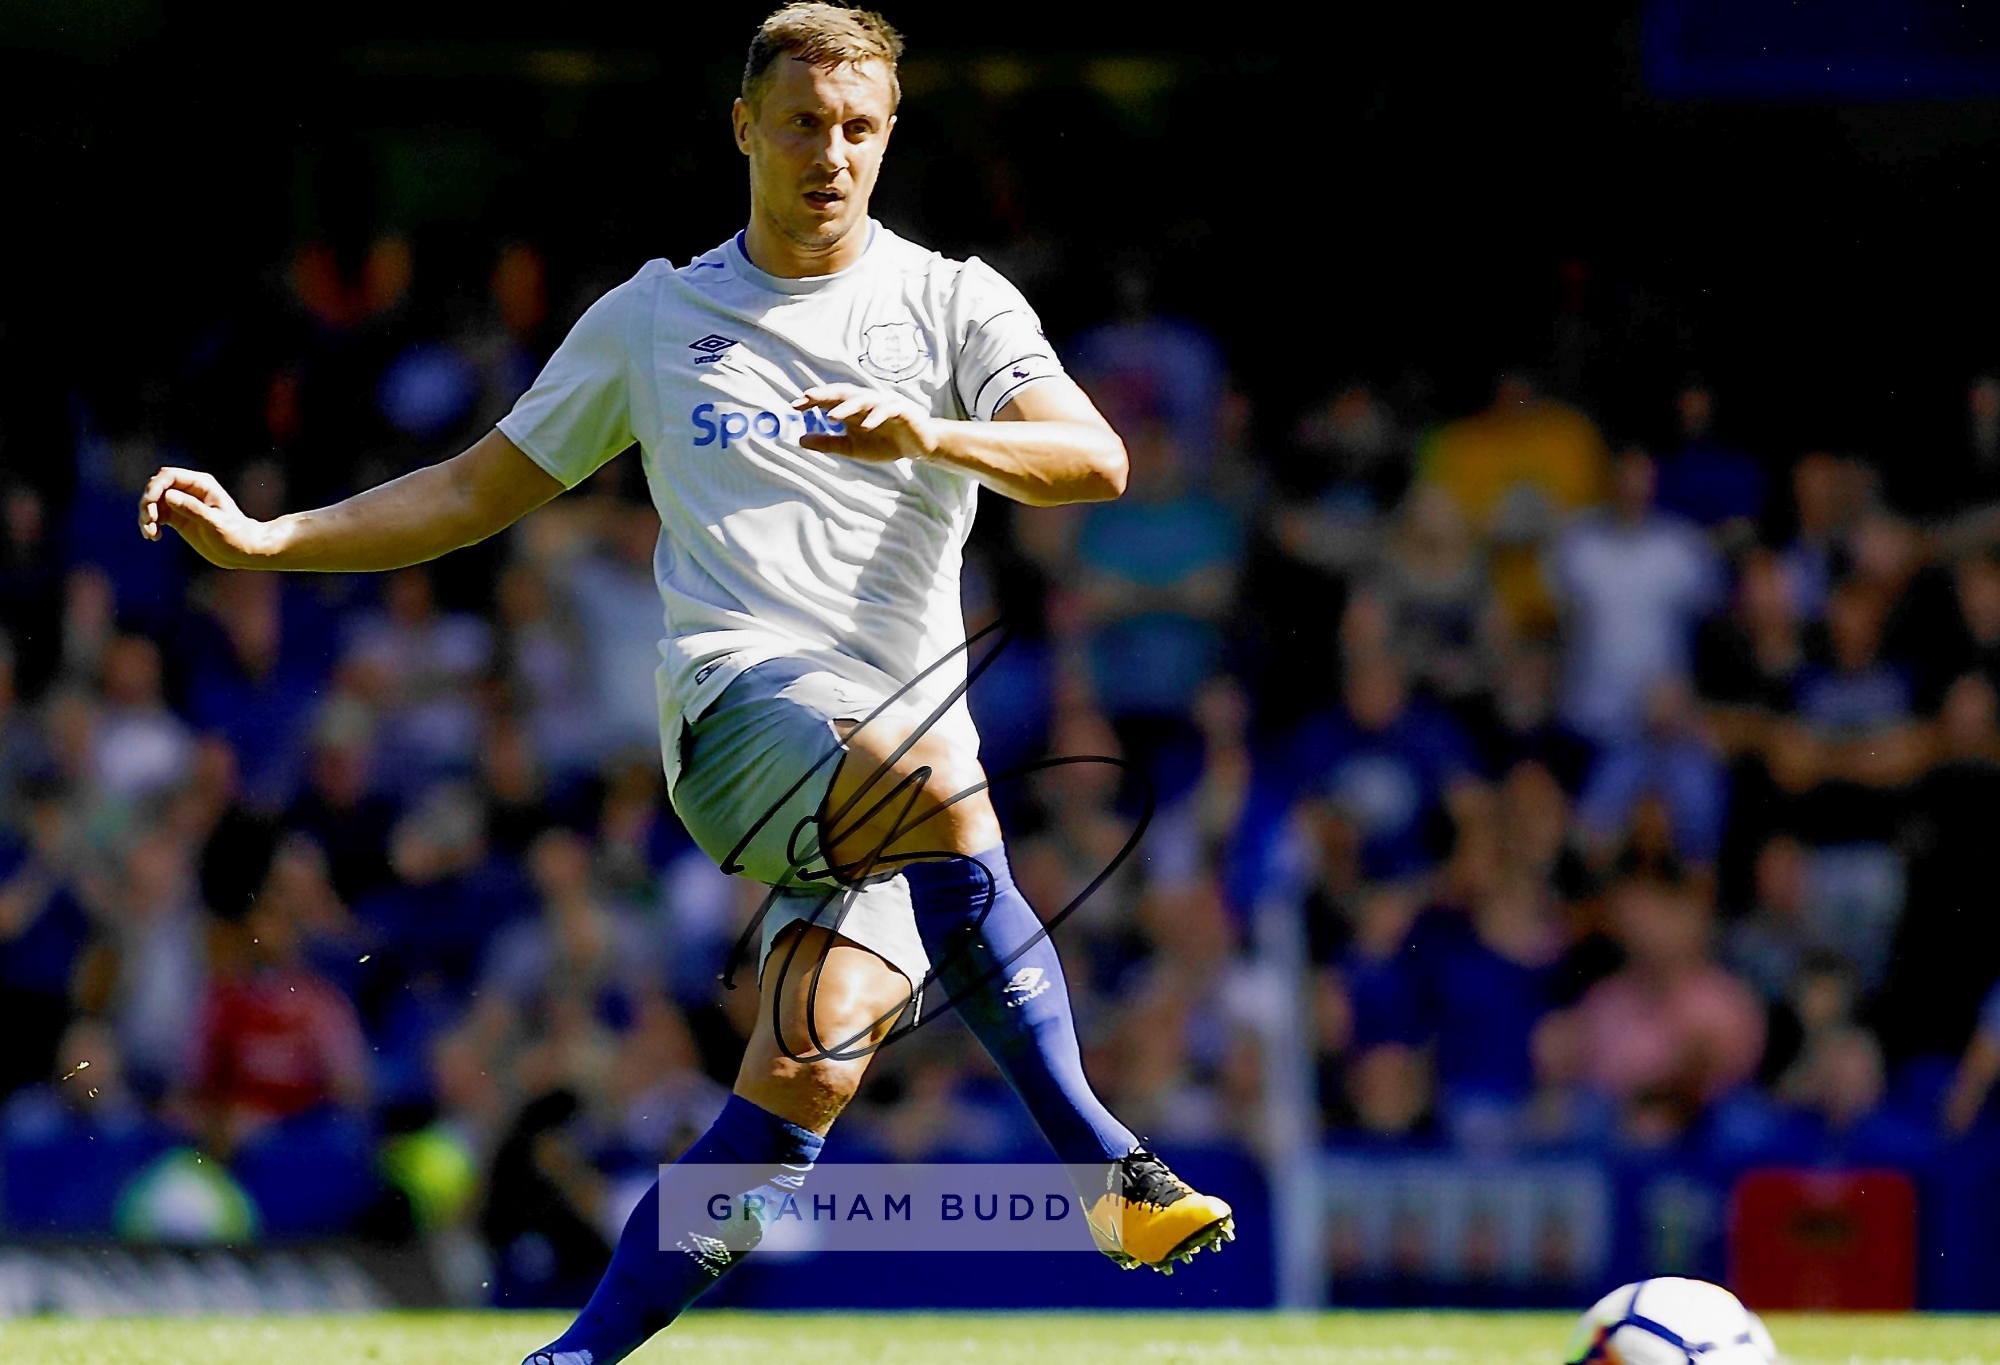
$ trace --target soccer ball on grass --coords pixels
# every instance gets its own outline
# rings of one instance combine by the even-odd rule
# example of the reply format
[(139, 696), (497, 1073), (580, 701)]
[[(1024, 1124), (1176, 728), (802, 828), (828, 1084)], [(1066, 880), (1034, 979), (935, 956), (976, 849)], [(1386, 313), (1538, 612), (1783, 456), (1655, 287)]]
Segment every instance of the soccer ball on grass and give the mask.
[(1780, 1358), (1765, 1325), (1725, 1288), (1703, 1281), (1680, 1278), (1655, 1278), (1618, 1288), (1595, 1304), (1578, 1323), (1566, 1360), (1572, 1365), (1772, 1365)]

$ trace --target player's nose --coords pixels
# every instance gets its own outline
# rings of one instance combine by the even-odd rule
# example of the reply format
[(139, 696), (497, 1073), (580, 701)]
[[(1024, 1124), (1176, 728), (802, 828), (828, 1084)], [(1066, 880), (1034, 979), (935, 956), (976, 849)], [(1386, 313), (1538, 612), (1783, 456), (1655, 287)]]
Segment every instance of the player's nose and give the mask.
[(843, 129), (836, 124), (815, 144), (814, 166), (836, 174), (847, 167), (849, 147)]

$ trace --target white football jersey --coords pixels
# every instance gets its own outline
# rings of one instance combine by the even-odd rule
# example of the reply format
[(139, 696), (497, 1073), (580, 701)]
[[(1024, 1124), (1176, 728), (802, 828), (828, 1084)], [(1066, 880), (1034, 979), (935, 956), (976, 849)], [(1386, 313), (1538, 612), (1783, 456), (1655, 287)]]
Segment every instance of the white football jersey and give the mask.
[[(666, 628), (658, 676), (668, 780), (676, 779), (680, 721), (695, 719), (746, 667), (781, 654), (858, 661), (902, 685), (964, 644), (960, 555), (973, 515), (978, 484), (958, 470), (906, 460), (874, 465), (804, 449), (799, 436), (829, 427), (821, 413), (791, 407), (808, 386), (847, 383), (899, 392), (941, 418), (989, 420), (1022, 388), (1062, 371), (1033, 311), (1015, 288), (975, 258), (960, 263), (912, 244), (871, 221), (869, 244), (857, 264), (831, 275), (796, 280), (771, 276), (748, 261), (741, 234), (680, 269), (656, 259), (597, 301), (580, 319), (529, 390), (497, 425), (507, 438), (568, 488), (636, 441), (662, 529), (653, 559)], [(911, 690), (914, 699), (941, 698), (965, 679), (961, 652)], [(942, 725), (977, 743), (962, 698)]]

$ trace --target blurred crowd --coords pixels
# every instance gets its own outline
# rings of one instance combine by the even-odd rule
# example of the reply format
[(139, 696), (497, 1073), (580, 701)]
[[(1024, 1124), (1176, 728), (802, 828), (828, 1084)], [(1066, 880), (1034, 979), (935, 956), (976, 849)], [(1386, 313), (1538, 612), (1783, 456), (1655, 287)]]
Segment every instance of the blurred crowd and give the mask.
[[(1131, 491), (1116, 503), (1034, 511), (986, 498), (968, 555), (967, 623), (1007, 627), (971, 692), (1021, 888), (1050, 917), (1116, 864), (1058, 929), (1094, 1081), (1132, 1127), (1165, 1146), (1262, 1146), (1271, 1038), (1289, 1029), (1313, 1050), (1324, 1140), (1360, 1150), (1526, 1151), (1690, 1146), (1782, 1160), (1918, 1161), (1976, 1128), (2000, 1068), (2000, 941), (1982, 846), (2000, 790), (2000, 378), (1969, 386), (1964, 449), (1929, 453), (1916, 476), (1839, 452), (1737, 449), (1724, 394), (1664, 375), (1656, 430), (1608, 432), (1525, 370), (1501, 373), (1483, 411), (1440, 414), (1420, 381), (1345, 384), (1294, 411), (1257, 403), (1207, 332), (1154, 310), (1138, 263), (1128, 265), (1116, 316), (1063, 341), (1065, 359), (1127, 439)], [(0, 528), (0, 1214), (16, 1234), (456, 1237), (466, 1282), (511, 1303), (564, 1302), (587, 1290), (652, 1169), (702, 1131), (726, 1095), (755, 1004), (754, 970), (734, 953), (760, 890), (722, 876), (681, 830), (662, 790), (652, 675), (661, 613), (649, 566), (658, 523), (628, 458), (484, 547), (373, 579), (221, 572), (135, 533), (135, 493), (160, 462), (214, 469), (253, 516), (318, 504), (463, 448), (505, 410), (604, 278), (580, 277), (561, 303), (533, 245), (501, 244), (482, 290), (422, 302), (409, 243), (376, 234), (300, 246), (264, 302), (126, 407), (77, 412), (72, 475), (8, 471)], [(848, 1156), (1037, 1158), (1040, 1142), (969, 1036), (947, 1017), (884, 1051), (835, 1139)], [(1251, 951), (1260, 921), (1293, 922), (1307, 962)], [(1310, 976), (1306, 1018), (1272, 1018), (1292, 968)]]

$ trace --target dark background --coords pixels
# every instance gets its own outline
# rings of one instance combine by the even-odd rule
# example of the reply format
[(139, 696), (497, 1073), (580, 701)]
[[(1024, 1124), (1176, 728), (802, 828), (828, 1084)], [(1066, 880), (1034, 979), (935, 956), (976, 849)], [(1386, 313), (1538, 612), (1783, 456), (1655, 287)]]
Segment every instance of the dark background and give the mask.
[[(1644, 437), (1667, 422), (1671, 384), (1696, 369), (1716, 384), (1732, 438), (1784, 460), (1803, 442), (1863, 452), (1906, 473), (1956, 433), (1963, 379), (2000, 358), (1988, 326), (1998, 291), (1989, 180), (2000, 122), (1986, 21), (1951, 6), (1821, 5), (1803, 22), (1781, 5), (1368, 6), (1313, 16), (1255, 6), (1144, 21), (1125, 8), (895, 7), (911, 46), (907, 97), (880, 209), (950, 253), (1032, 232), (1051, 247), (1029, 290), (1059, 336), (1104, 312), (1108, 259), (1143, 251), (1157, 263), (1161, 303), (1209, 322), (1268, 417), (1280, 417), (1352, 373), (1407, 386), (1440, 411), (1476, 407), (1498, 365), (1538, 366), (1617, 434)], [(361, 3), (244, 13), (130, 0), (86, 6), (19, 0), (0, 10), (0, 125), (5, 127), (0, 282), (0, 460), (57, 484), (75, 403), (114, 413), (153, 384), (184, 407), (203, 402), (177, 371), (216, 346), (299, 235), (363, 233), (380, 220), (414, 234), (420, 263), (484, 256), (424, 247), (502, 231), (536, 241), (560, 272), (587, 263), (618, 276), (656, 254), (684, 261), (741, 223), (745, 187), (726, 128), (739, 51), (762, 3), (640, 7), (586, 1), (513, 13), (466, 5)], [(440, 307), (480, 286), (419, 265), (418, 298)], [(1904, 11), (1935, 17), (1903, 53), (1880, 48)], [(1781, 61), (1741, 62), (1776, 39)]]

